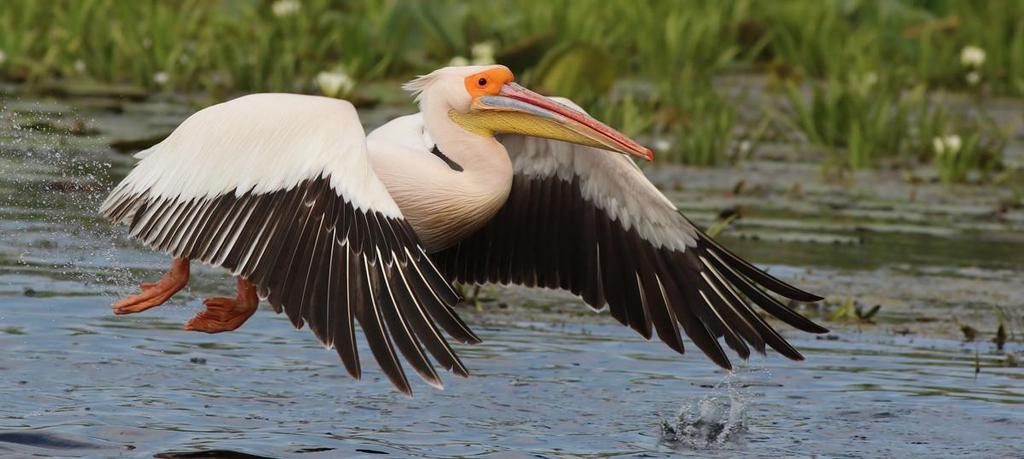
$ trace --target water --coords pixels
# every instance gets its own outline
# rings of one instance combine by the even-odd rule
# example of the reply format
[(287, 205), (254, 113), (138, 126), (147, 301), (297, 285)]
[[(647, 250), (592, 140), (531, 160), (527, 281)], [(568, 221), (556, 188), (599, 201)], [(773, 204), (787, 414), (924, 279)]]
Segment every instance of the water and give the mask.
[[(417, 383), (413, 399), (395, 393), (369, 361), (363, 382), (349, 380), (333, 353), (326, 351), (304, 331), (294, 331), (285, 318), (262, 310), (238, 332), (214, 336), (186, 333), (179, 328), (199, 306), (180, 302), (129, 318), (111, 317), (105, 296), (67, 296), (44, 298), (5, 297), (0, 341), (6, 355), (0, 363), (0, 432), (25, 436), (21, 443), (0, 435), (0, 454), (133, 455), (218, 449), (281, 457), (319, 449), (324, 458), (372, 450), (402, 456), (566, 457), (579, 455), (810, 456), (842, 457), (895, 455), (994, 457), (1020, 455), (1020, 432), (1024, 431), (1024, 371), (999, 367), (996, 357), (982, 355), (983, 370), (976, 376), (974, 347), (947, 340), (881, 337), (840, 331), (838, 340), (818, 340), (789, 335), (809, 359), (802, 363), (757, 357), (730, 376), (695, 353), (681, 358), (616, 326), (597, 324), (558, 326), (508, 322), (477, 328), (485, 343), (459, 349), (474, 374), (469, 380), (448, 376), (444, 392)], [(665, 434), (663, 425), (671, 426), (675, 434)]]
[[(236, 457), (356, 457), (403, 456), (550, 457), (598, 456), (655, 457), (903, 456), (1024, 457), (1024, 369), (1005, 366), (1007, 355), (988, 342), (968, 343), (924, 331), (901, 336), (880, 325), (836, 325), (837, 332), (821, 338), (783, 331), (807, 357), (805, 363), (758, 355), (731, 374), (714, 367), (687, 341), (689, 353), (681, 358), (658, 343), (651, 343), (558, 295), (517, 290), (489, 292), (500, 297), (487, 312), (461, 311), (485, 343), (456, 347), (475, 376), (466, 380), (446, 374), (443, 392), (417, 382), (411, 399), (396, 393), (370, 360), (364, 358), (364, 381), (349, 380), (335, 354), (322, 348), (306, 330), (295, 331), (284, 317), (262, 309), (240, 331), (212, 336), (182, 331), (182, 324), (200, 309), (201, 297), (232, 294), (233, 284), (224, 273), (195, 266), (192, 286), (167, 305), (131, 317), (114, 317), (109, 303), (166, 268), (166, 257), (142, 249), (94, 215), (99, 200), (132, 161), (90, 144), (94, 139), (15, 129), (14, 113), (3, 112), (0, 134), (0, 447), (0, 456), (112, 457), (210, 457), (211, 451)], [(969, 238), (960, 233), (914, 237), (896, 231), (869, 235), (870, 263), (855, 246), (802, 244), (768, 239), (732, 241), (743, 253), (829, 292), (853, 283), (875, 291), (893, 287), (890, 278), (939, 279), (982, 301), (1019, 298), (1020, 259), (1004, 253), (1020, 242), (1005, 236)], [(945, 304), (914, 296), (941, 287), (897, 288), (912, 307), (903, 311), (895, 300), (884, 303), (883, 318), (908, 327), (936, 311), (965, 319), (985, 307), (954, 299)], [(546, 314), (523, 308), (527, 302), (555, 308)], [(994, 298), (980, 292), (994, 285), (1007, 290)], [(943, 241), (958, 241), (951, 254), (936, 249)], [(922, 251), (928, 256), (900, 257), (899, 250)], [(1020, 303), (1004, 302), (1010, 313), (1019, 314)], [(1022, 353), (1020, 342), (1010, 342), (1007, 351)], [(781, 226), (762, 221), (761, 229)]]

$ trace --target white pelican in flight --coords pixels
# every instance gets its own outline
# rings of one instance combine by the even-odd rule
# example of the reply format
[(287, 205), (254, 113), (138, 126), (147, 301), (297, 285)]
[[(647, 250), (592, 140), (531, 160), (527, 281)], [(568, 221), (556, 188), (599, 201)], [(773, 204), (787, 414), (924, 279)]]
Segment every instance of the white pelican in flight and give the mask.
[(767, 291), (804, 303), (822, 299), (779, 280), (743, 260), (705, 235), (650, 183), (627, 155), (652, 160), (651, 151), (586, 114), (569, 100), (544, 97), (513, 82), (513, 74), (504, 66), (444, 67), (403, 86), (415, 94), (421, 112), (396, 119), (365, 135), (354, 107), (343, 100), (294, 94), (254, 94), (209, 107), (192, 115), (162, 142), (136, 155), (141, 160), (104, 202), (100, 212), (114, 222), (128, 225), (131, 237), (174, 257), (168, 274), (112, 305), (116, 314), (137, 313), (163, 303), (188, 283), (191, 259), (224, 268), (237, 277), (237, 298), (206, 298), (205, 307), (184, 328), (211, 333), (235, 330), (253, 314), (262, 298), (299, 328), (306, 324), (324, 345), (335, 348), (350, 375), (360, 378), (355, 325), (357, 321), (381, 370), (400, 391), (412, 393), (398, 354), (431, 386), (442, 385), (431, 360), (462, 377), (469, 373), (440, 331), (465, 344), (481, 341), (452, 309), (460, 300), (451, 282), (516, 284), (567, 290), (649, 339), (653, 333), (676, 352), (684, 353), (681, 330), (720, 367), (732, 368), (718, 338), (744, 359), (769, 347), (794, 360), (803, 357), (754, 311), (752, 304), (802, 331), (820, 333), (828, 331), (795, 312)]

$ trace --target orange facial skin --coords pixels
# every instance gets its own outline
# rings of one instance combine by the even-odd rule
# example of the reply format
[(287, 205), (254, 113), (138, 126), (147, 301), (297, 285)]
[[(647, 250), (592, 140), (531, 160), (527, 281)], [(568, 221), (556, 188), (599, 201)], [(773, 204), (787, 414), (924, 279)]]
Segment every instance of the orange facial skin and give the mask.
[(505, 67), (498, 67), (469, 76), (464, 81), (466, 89), (473, 99), (485, 95), (498, 95), (503, 85), (510, 82), (514, 81), (514, 76), (510, 70)]

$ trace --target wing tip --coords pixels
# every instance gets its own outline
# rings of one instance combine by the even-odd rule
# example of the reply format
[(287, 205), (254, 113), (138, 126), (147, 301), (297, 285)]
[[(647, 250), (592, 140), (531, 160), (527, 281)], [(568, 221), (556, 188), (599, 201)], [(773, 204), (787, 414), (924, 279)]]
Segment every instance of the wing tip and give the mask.
[(788, 284), (794, 291), (794, 293), (798, 293), (797, 297), (791, 296), (786, 297), (796, 301), (808, 303), (812, 303), (824, 300), (824, 297), (801, 289), (792, 285), (793, 284)]
[(335, 346), (335, 351), (339, 356), (348, 374), (355, 380), (361, 380), (361, 368), (357, 355), (348, 353), (341, 347)]
[(730, 360), (723, 353), (720, 360), (719, 360), (712, 356), (711, 358), (713, 362), (723, 369), (731, 372), (735, 370)]
[(723, 246), (700, 230), (698, 241), (698, 247), (703, 246), (704, 250), (719, 258), (730, 269), (738, 271), (755, 283), (775, 293), (792, 300), (811, 303), (823, 300), (824, 297), (809, 292), (780, 279), (740, 257)]
[(433, 380), (429, 380), (425, 378), (424, 377), (424, 381), (429, 385), (435, 389), (442, 391), (445, 389), (444, 385), (440, 379), (441, 378), (436, 378)]
[(807, 329), (803, 329), (803, 331), (815, 334), (826, 334), (831, 332), (831, 330), (819, 324), (808, 319), (808, 325)]
[(459, 343), (470, 345), (474, 345), (479, 344), (484, 341), (471, 330), (468, 327), (463, 330), (467, 333), (466, 334), (465, 338), (461, 339)]
[(459, 365), (448, 369), (448, 371), (454, 374), (464, 378), (469, 378), (471, 375), (470, 371), (463, 365), (459, 361)]

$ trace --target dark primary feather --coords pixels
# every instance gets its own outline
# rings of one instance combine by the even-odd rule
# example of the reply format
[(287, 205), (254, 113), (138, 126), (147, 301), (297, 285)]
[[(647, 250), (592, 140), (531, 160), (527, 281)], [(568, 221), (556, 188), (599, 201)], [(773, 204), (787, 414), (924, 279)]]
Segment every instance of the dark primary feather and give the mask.
[(145, 193), (133, 194), (115, 191), (114, 198), (103, 214), (117, 223), (129, 223), (131, 235), (150, 246), (176, 256), (199, 260), (226, 268), (250, 281), (278, 312), (284, 311), (297, 328), (307, 324), (323, 344), (334, 347), (348, 372), (357, 379), (361, 373), (353, 323), (359, 322), (373, 355), (389, 379), (401, 392), (412, 393), (398, 354), (404, 356), (407, 363), (427, 382), (438, 387), (440, 383), (427, 352), (446, 369), (467, 377), (468, 371), (440, 332), (441, 328), (461, 343), (475, 343), (480, 341), (452, 309), (461, 300), (427, 257), (410, 226), (405, 221), (354, 208), (352, 204), (330, 187), (330, 176), (305, 181), (290, 189), (261, 194), (227, 192), (214, 198), (181, 200), (152, 198)]
[[(713, 241), (673, 208), (628, 160), (610, 152), (547, 140), (508, 135), (503, 139), (516, 170), (508, 201), (495, 217), (475, 235), (431, 256), (441, 270), (456, 282), (517, 284), (568, 290), (596, 309), (607, 306), (612, 317), (649, 339), (653, 334), (679, 353), (684, 351), (680, 330), (684, 331), (698, 348), (724, 369), (732, 367), (719, 339), (745, 360), (752, 349), (763, 354), (767, 346), (794, 360), (803, 357), (752, 309), (751, 303), (800, 330), (818, 333), (827, 331), (775, 299), (763, 289), (797, 301), (815, 301), (821, 298), (792, 286), (749, 264)], [(588, 187), (607, 194), (604, 204), (584, 195)], [(630, 227), (624, 226), (622, 212), (634, 212)], [(662, 231), (639, 231), (638, 226), (671, 227)], [(679, 238), (674, 241), (652, 239), (651, 234)]]

